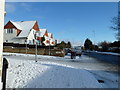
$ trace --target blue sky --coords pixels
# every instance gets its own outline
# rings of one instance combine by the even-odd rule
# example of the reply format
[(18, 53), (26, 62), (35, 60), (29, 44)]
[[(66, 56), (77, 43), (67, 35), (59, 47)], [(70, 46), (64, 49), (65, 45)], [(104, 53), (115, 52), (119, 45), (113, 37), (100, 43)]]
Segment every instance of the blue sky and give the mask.
[(29, 3), (31, 2), (18, 2), (10, 2), (6, 3), (6, 10), (7, 14), (5, 18), (5, 23), (10, 20), (17, 21), (26, 21), (37, 20), (39, 23), (40, 28), (47, 28), (49, 32), (53, 33), (55, 39), (67, 41), (71, 41), (73, 44), (77, 44), (80, 45), (84, 44), (85, 39), (88, 38), (90, 39), (97, 44), (99, 42), (104, 41), (108, 41), (112, 42), (116, 40), (115, 35), (115, 31), (111, 30), (110, 27), (112, 25), (111, 21), (113, 17), (117, 16), (118, 9), (117, 4), (117, 2), (88, 2), (70, 3), (71, 2), (58, 3), (48, 2), (50, 3), (35, 2)]

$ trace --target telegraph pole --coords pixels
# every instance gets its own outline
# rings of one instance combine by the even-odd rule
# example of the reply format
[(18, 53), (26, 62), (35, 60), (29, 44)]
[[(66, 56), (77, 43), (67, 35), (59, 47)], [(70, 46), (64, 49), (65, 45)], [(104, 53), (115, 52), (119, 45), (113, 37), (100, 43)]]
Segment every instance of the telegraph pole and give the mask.
[(35, 39), (35, 45), (36, 43), (35, 48), (35, 62), (37, 62), (37, 37), (36, 33), (37, 35), (36, 31), (34, 35)]

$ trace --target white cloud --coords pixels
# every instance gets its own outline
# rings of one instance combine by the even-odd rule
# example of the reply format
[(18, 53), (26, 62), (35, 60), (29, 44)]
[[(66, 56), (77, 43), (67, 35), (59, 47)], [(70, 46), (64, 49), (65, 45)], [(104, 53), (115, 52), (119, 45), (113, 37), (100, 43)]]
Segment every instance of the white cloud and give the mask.
[(5, 9), (7, 13), (11, 13), (15, 11), (16, 9), (15, 5), (12, 3), (5, 3)]
[(72, 40), (71, 42), (72, 46), (82, 46), (82, 43), (80, 41), (76, 41)]
[(22, 7), (27, 11), (31, 11), (31, 7), (32, 6), (28, 5), (28, 3), (20, 3), (21, 8)]
[[(16, 8), (16, 6), (14, 2), (12, 3), (13, 2), (8, 2), (6, 3), (5, 4), (5, 9), (7, 13), (10, 13), (15, 12)], [(27, 1), (26, 3), (22, 2), (22, 3), (17, 4), (17, 6), (21, 7), (27, 11), (31, 11), (31, 6), (27, 4)]]

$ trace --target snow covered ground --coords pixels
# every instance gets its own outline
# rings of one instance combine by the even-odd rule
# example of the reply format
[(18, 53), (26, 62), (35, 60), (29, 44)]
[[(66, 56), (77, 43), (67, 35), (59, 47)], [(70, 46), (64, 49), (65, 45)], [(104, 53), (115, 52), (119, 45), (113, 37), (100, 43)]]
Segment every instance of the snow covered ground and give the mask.
[[(86, 56), (78, 57), (74, 60), (71, 60), (69, 55), (64, 57), (60, 57), (48, 56), (38, 55), (38, 60), (36, 63), (34, 59), (35, 57), (35, 55), (29, 55), (31, 54), (25, 55), (27, 54), (8, 53), (3, 53), (3, 56), (7, 58), (9, 63), (9, 66), (7, 74), (7, 88), (118, 88), (118, 80), (117, 67), (110, 64), (106, 64), (110, 67), (108, 69), (105, 62), (105, 64), (104, 64), (92, 58)], [(105, 82), (103, 83), (99, 83), (98, 80), (102, 80)], [(99, 65), (100, 63), (100, 67)]]

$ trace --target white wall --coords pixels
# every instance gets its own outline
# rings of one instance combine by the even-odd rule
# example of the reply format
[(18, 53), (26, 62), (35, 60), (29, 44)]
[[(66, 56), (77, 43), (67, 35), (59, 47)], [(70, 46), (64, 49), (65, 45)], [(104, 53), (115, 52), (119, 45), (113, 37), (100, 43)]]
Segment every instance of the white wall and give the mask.
[(8, 29), (4, 29), (4, 39), (3, 39), (5, 43), (7, 39), (9, 41), (7, 42), (12, 42), (12, 39), (16, 37), (17, 32), (16, 29), (13, 29), (13, 33), (6, 33), (6, 30)]
[[(9, 43), (10, 42), (13, 43), (26, 44), (25, 42), (25, 38), (19, 38), (19, 39), (15, 37), (17, 37), (16, 34), (17, 32), (14, 28), (13, 33), (6, 33), (6, 30), (8, 29), (4, 29), (4, 41), (5, 43), (7, 39)], [(33, 41), (34, 37), (33, 32), (36, 32), (34, 31), (36, 30), (32, 29), (29, 34), (28, 37), (27, 42), (28, 44), (33, 44)], [(30, 42), (31, 42), (32, 43), (30, 43)]]
[(33, 29), (32, 29), (29, 34), (28, 37), (27, 41), (29, 44), (29, 40), (31, 40), (31, 43), (33, 41), (34, 37), (33, 33), (36, 31)]
[[(53, 46), (55, 45), (51, 43), (54, 41), (54, 42), (56, 41), (52, 38), (45, 36), (43, 37), (45, 37), (45, 41), (43, 42), (46, 46), (50, 46), (48, 45)], [(50, 43), (46, 43), (47, 40), (51, 42)]]
[[(1, 73), (2, 67), (2, 59), (3, 45), (3, 37), (4, 23), (4, 0), (0, 0), (0, 71)], [(2, 84), (0, 80), (0, 90), (2, 88)], [(1, 79), (1, 75), (0, 73), (0, 77), (0, 78)]]
[[(35, 34), (36, 30), (32, 29), (28, 36), (27, 43), (29, 43), (30, 45), (29, 41), (33, 42), (33, 39), (35, 39), (34, 36), (34, 32)], [(30, 43), (32, 44), (34, 43)], [(39, 32), (38, 31), (38, 33), (39, 33)]]
[(17, 33), (17, 30), (13, 28), (13, 33), (6, 33), (7, 29), (4, 29), (4, 36), (3, 41), (6, 42), (6, 40), (10, 43), (14, 43), (25, 44), (25, 39), (21, 38), (23, 39), (19, 38), (20, 39), (16, 38), (17, 36), (16, 37)]
[[(6, 28), (4, 31), (4, 41), (5, 43), (7, 39), (9, 43), (10, 42), (13, 43), (26, 44), (25, 39), (26, 38), (19, 38), (19, 39), (15, 37), (17, 37), (16, 34), (17, 33), (15, 29), (14, 28), (13, 33), (6, 33)], [(32, 29), (29, 34), (27, 38), (29, 38), (27, 40), (27, 44), (36, 44), (32, 42), (34, 41), (32, 40), (36, 39), (34, 37), (34, 33), (37, 31), (33, 29)]]

